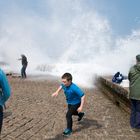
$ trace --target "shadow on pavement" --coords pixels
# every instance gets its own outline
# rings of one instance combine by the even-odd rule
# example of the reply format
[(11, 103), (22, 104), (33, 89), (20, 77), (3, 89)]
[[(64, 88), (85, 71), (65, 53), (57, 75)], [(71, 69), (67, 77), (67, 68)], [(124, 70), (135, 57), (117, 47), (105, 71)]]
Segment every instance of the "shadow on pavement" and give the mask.
[[(103, 126), (96, 121), (98, 120), (91, 120), (87, 118), (85, 118), (81, 121), (76, 123), (79, 125), (79, 128), (73, 130), (73, 135), (75, 132), (79, 132), (85, 129), (87, 129), (91, 127), (92, 125), (93, 129), (99, 129)], [(60, 140), (69, 139), (69, 137), (66, 137), (61, 134), (59, 134), (54, 137), (56, 138), (50, 138), (45, 140)]]

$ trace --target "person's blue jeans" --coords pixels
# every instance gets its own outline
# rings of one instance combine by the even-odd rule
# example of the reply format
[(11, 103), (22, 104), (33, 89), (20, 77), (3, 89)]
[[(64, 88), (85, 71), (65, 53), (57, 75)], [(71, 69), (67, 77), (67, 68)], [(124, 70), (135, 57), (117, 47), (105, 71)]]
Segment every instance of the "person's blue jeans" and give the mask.
[(26, 78), (26, 69), (27, 65), (23, 65), (21, 70), (21, 74), (22, 78)]
[(3, 108), (0, 104), (0, 133), (1, 135), (3, 121)]
[(130, 124), (132, 128), (136, 128), (140, 129), (140, 100), (137, 100), (131, 99), (131, 111), (130, 120)]

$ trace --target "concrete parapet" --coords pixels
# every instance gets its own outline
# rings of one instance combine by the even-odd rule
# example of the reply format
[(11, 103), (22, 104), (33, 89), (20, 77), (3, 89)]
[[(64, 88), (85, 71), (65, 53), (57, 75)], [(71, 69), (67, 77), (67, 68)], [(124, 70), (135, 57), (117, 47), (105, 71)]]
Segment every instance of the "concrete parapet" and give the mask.
[(98, 88), (104, 93), (116, 104), (121, 107), (126, 111), (130, 113), (130, 100), (128, 99), (129, 89), (127, 88), (125, 88), (118, 84), (112, 82), (110, 77), (98, 77), (97, 80), (98, 81), (97, 84)]

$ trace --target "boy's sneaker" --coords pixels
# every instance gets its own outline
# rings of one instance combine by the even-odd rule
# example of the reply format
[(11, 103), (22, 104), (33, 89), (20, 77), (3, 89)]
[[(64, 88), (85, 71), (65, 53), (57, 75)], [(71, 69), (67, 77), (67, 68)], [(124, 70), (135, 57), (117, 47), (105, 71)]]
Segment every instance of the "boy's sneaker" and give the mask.
[(72, 131), (73, 130), (71, 130), (67, 128), (66, 128), (63, 133), (64, 136), (68, 136), (71, 135)]
[(80, 112), (79, 114), (78, 121), (82, 121), (81, 120), (85, 114), (84, 112)]

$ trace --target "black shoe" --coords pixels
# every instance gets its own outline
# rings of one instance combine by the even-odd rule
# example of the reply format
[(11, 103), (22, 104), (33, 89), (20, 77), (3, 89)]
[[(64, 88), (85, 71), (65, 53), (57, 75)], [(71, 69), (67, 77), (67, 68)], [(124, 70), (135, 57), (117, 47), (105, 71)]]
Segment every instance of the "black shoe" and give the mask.
[(84, 112), (80, 112), (79, 114), (78, 121), (82, 121), (81, 120), (85, 114)]

